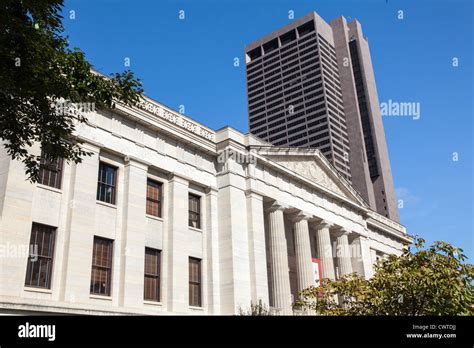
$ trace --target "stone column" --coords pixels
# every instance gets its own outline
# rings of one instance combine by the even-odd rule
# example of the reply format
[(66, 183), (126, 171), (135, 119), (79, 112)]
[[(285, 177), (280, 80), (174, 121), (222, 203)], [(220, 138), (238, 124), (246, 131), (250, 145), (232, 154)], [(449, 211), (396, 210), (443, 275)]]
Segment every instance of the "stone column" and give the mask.
[[(86, 142), (80, 146), (86, 151), (92, 152), (92, 156), (85, 156), (80, 164), (71, 164), (73, 173), (67, 190), (71, 190), (69, 200), (69, 206), (65, 232), (66, 239), (64, 247), (63, 258), (64, 262), (62, 272), (56, 276), (61, 276), (60, 299), (68, 302), (85, 303), (89, 302), (92, 255), (94, 232), (97, 224), (96, 217), (96, 204), (97, 182), (100, 157), (100, 144), (93, 144)], [(118, 289), (112, 287), (113, 292)], [(53, 273), (53, 282), (56, 277)]]
[(329, 229), (332, 225), (326, 221), (323, 220), (317, 227), (316, 234), (316, 247), (319, 260), (320, 259), (322, 271), (322, 277), (332, 279), (330, 280), (335, 280), (335, 274), (331, 243)]
[(218, 211), (218, 192), (216, 188), (208, 186), (205, 199), (206, 209), (206, 239), (205, 243), (206, 247), (206, 253), (204, 259), (207, 259), (207, 270), (208, 274), (207, 278), (208, 298), (207, 302), (208, 306), (208, 312), (214, 314), (220, 314), (220, 276), (219, 247)]
[(246, 192), (247, 208), (247, 220), (249, 245), (250, 273), (251, 280), (252, 302), (257, 303), (261, 302), (268, 306), (269, 302), (268, 280), (267, 269), (267, 263), (265, 237), (264, 213), (263, 204), (263, 197), (257, 193), (251, 192)]
[(269, 233), (269, 255), (270, 261), (271, 283), (273, 298), (273, 307), (279, 311), (279, 314), (292, 314), (291, 301), (291, 296), (289, 272), (287, 246), (285, 234), (284, 219), (283, 211), (284, 207), (275, 203), (268, 209)]
[(339, 277), (349, 274), (353, 272), (352, 267), (351, 252), (348, 241), (348, 236), (350, 232), (346, 230), (341, 228), (338, 233), (336, 244), (336, 250), (337, 250), (336, 254), (339, 270)]
[(236, 186), (235, 182), (239, 182), (236, 174), (231, 174), (219, 178), (223, 180), (218, 180), (218, 220), (217, 224), (218, 228), (220, 299), (220, 314), (227, 315), (232, 315), (238, 313), (240, 308), (244, 310), (249, 309), (252, 301), (251, 294), (251, 276), (248, 234), (247, 215), (247, 206), (245, 192), (242, 188)]
[(369, 246), (369, 238), (365, 236), (361, 235), (357, 235), (352, 242), (351, 247), (355, 247), (356, 251), (354, 248), (351, 248), (352, 252), (357, 251), (357, 253), (352, 255), (352, 260), (353, 272), (358, 272), (359, 274), (369, 280), (373, 275), (373, 270), (371, 250)]
[(189, 231), (187, 215), (188, 207), (188, 202), (189, 184), (188, 180), (177, 175), (171, 175), (168, 185), (168, 198), (167, 231), (164, 231), (163, 241), (164, 241), (162, 258), (164, 262), (162, 266), (163, 277), (163, 283), (162, 287), (166, 292), (163, 301), (166, 299), (167, 305), (166, 310), (171, 312), (180, 313), (185, 313), (189, 311), (188, 273), (188, 255), (187, 243), (189, 243)]
[(311, 286), (315, 285), (313, 276), (312, 267), (311, 247), (310, 242), (308, 222), (308, 217), (303, 214), (299, 214), (293, 219), (294, 225), (295, 246), (297, 277), (297, 285), (298, 293), (303, 290)]
[(146, 208), (146, 186), (148, 166), (140, 161), (126, 157), (125, 159), (126, 163), (124, 168), (123, 203), (122, 228), (120, 239), (115, 241), (117, 249), (120, 253), (119, 286), (119, 292), (115, 292), (119, 297), (119, 305), (125, 307), (139, 307), (143, 306), (143, 295), (144, 279), (143, 275), (145, 254), (146, 234), (146, 219), (144, 215)]
[(372, 249), (370, 249), (370, 252), (372, 265), (374, 265), (376, 262), (377, 261), (376, 250)]

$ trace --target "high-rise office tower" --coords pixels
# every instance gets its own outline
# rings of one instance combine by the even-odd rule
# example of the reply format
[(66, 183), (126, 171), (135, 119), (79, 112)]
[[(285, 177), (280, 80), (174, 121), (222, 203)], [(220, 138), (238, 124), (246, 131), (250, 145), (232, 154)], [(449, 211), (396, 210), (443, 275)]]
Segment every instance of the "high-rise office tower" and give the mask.
[(303, 17), (246, 46), (247, 89), (250, 132), (274, 145), (318, 148), (341, 174), (349, 180), (373, 209), (395, 221), (399, 219), (393, 183), (368, 43), (362, 32), (360, 23), (355, 20), (349, 23), (342, 16), (328, 24), (314, 11)]

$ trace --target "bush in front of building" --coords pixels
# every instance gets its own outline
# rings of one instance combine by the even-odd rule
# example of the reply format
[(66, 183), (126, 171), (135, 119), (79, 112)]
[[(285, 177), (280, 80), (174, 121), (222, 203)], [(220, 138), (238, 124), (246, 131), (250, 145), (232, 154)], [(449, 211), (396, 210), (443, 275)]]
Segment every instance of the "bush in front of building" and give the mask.
[(372, 278), (367, 280), (354, 273), (335, 281), (324, 279), (319, 287), (311, 287), (302, 291), (297, 305), (321, 315), (405, 315), (409, 316), (432, 315), (474, 315), (474, 288), (473, 283), (474, 265), (465, 263), (467, 257), (463, 254), (463, 250), (441, 241), (437, 241), (428, 248), (423, 247), (425, 242), (422, 238), (415, 238), (413, 246), (406, 248), (401, 256), (391, 255), (387, 259), (379, 261), (375, 266), (375, 273)]
[(247, 316), (268, 316), (272, 315), (272, 314), (268, 306), (264, 304), (262, 300), (259, 300), (258, 303), (251, 303), (250, 308), (244, 310), (241, 306), (239, 309), (238, 315)]

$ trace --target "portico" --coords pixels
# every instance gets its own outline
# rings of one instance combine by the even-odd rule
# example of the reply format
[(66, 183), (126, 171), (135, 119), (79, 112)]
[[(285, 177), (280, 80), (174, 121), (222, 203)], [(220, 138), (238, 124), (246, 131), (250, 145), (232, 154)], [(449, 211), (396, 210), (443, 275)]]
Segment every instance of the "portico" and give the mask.
[[(248, 301), (255, 303), (261, 300), (269, 304), (273, 311), (279, 314), (286, 315), (293, 313), (293, 305), (300, 291), (316, 284), (316, 280), (327, 278), (334, 280), (355, 272), (364, 277), (371, 277), (373, 270), (373, 261), (371, 257), (370, 236), (374, 236), (371, 222), (374, 217), (384, 225), (385, 232), (390, 234), (390, 240), (385, 238), (384, 242), (389, 243), (402, 236), (403, 227), (373, 212), (345, 178), (340, 176), (317, 149), (278, 148), (270, 146), (251, 136), (240, 138), (239, 133), (231, 128), (221, 130), (216, 138), (219, 151), (242, 152), (249, 154), (254, 160), (250, 162), (240, 163), (229, 156), (218, 168), (218, 172), (224, 172), (228, 179), (226, 185), (232, 183), (232, 190), (245, 191), (247, 196), (259, 197), (258, 205), (252, 205), (252, 214), (247, 216), (248, 226), (258, 225), (263, 218), (265, 233), (265, 244), (250, 244), (250, 255), (259, 254), (259, 258), (250, 259), (250, 269), (257, 270), (257, 274), (250, 279), (251, 288), (260, 288), (260, 297), (253, 291)], [(316, 275), (314, 262), (319, 263), (321, 274)], [(234, 280), (237, 285), (241, 280), (235, 277)], [(233, 140), (219, 142), (220, 138)]]
[[(269, 265), (269, 293), (272, 294), (270, 300), (271, 307), (280, 314), (291, 314), (293, 302), (297, 297), (299, 292), (311, 286), (315, 286), (315, 275), (313, 271), (313, 258), (317, 258), (321, 262), (322, 278), (336, 279), (336, 269), (338, 269), (338, 278), (353, 272), (352, 262), (365, 262), (360, 258), (360, 253), (354, 255), (350, 247), (348, 237), (351, 232), (346, 228), (300, 211), (295, 213), (292, 207), (276, 201), (267, 206), (265, 211), (268, 216), (268, 256), (267, 261)], [(296, 274), (295, 292), (291, 292), (289, 258), (289, 248), (285, 234), (285, 219), (292, 222), (290, 234), (293, 239), (294, 267)], [(315, 239), (315, 249), (311, 245), (311, 238)], [(335, 239), (335, 243), (330, 242)]]

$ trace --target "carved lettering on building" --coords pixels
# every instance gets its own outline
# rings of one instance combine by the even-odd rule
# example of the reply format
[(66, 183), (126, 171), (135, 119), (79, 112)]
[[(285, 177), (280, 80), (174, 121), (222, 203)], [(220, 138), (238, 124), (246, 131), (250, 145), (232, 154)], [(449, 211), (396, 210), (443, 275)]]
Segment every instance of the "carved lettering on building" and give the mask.
[(147, 101), (144, 101), (139, 104), (140, 108), (164, 119), (185, 129), (206, 139), (213, 141), (215, 140), (215, 134), (203, 128), (197, 124), (189, 121), (185, 119), (179, 115), (171, 112), (157, 105)]

